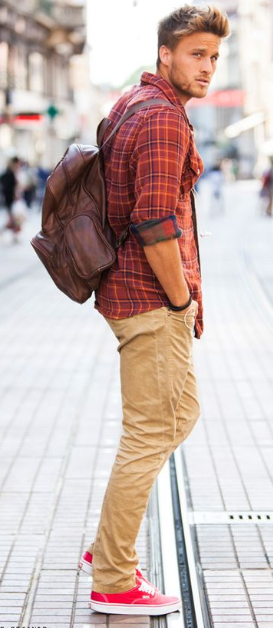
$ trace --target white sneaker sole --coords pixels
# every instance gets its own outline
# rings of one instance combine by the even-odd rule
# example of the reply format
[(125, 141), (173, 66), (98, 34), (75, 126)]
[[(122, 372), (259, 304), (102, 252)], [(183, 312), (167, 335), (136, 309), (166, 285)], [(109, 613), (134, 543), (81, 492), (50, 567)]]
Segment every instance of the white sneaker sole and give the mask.
[(142, 605), (138, 604), (118, 605), (110, 604), (108, 605), (104, 603), (90, 601), (88, 605), (91, 610), (102, 613), (109, 614), (139, 615), (156, 616), (164, 615), (170, 613), (180, 610), (182, 606), (182, 601), (176, 603), (157, 606)]
[(92, 565), (88, 562), (83, 559), (81, 559), (78, 565), (78, 568), (85, 573), (89, 575), (92, 575)]

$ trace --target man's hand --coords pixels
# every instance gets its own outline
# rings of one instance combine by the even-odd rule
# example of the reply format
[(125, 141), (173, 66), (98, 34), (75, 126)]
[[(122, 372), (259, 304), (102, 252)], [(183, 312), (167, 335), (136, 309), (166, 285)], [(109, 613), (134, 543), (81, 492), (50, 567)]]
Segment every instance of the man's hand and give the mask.
[(191, 304), (184, 310), (181, 311), (185, 314), (192, 312), (194, 313), (195, 318), (196, 318), (198, 311), (198, 302), (194, 300), (192, 300)]
[[(161, 285), (169, 300), (175, 306), (182, 306), (188, 302), (190, 294), (188, 286), (186, 282), (183, 270), (177, 238), (160, 242), (156, 244), (144, 247), (144, 251), (148, 262)], [(194, 307), (197, 315), (198, 305), (194, 300), (186, 310)]]

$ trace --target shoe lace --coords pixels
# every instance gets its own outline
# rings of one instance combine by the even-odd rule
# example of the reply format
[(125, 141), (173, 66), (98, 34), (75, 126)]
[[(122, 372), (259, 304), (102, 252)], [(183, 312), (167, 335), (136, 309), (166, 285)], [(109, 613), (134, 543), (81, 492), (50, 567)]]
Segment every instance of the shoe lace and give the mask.
[(141, 591), (150, 594), (150, 595), (154, 595), (155, 591), (155, 587), (154, 587), (150, 584), (142, 580), (141, 583), (141, 585), (139, 587), (139, 591)]

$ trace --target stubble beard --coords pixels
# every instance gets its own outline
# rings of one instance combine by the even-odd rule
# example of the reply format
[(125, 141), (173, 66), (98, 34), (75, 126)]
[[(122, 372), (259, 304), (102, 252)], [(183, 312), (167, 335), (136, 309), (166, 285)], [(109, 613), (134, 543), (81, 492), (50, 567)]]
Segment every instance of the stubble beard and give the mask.
[(183, 82), (183, 77), (181, 77), (181, 73), (173, 65), (170, 71), (169, 78), (173, 86), (177, 92), (179, 97), (183, 97), (187, 96), (189, 98), (203, 98), (207, 93), (200, 93), (200, 87), (199, 90), (197, 85), (195, 89), (190, 83), (185, 80)]

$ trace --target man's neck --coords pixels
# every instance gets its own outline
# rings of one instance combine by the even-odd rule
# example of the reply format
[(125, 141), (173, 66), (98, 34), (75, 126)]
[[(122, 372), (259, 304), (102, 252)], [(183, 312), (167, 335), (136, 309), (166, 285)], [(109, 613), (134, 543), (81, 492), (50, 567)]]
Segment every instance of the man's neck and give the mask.
[(191, 96), (187, 96), (186, 94), (182, 94), (172, 83), (168, 76), (167, 72), (164, 71), (164, 69), (157, 69), (156, 74), (158, 76), (165, 80), (175, 92), (180, 101), (183, 106), (185, 106), (188, 101), (190, 100)]

